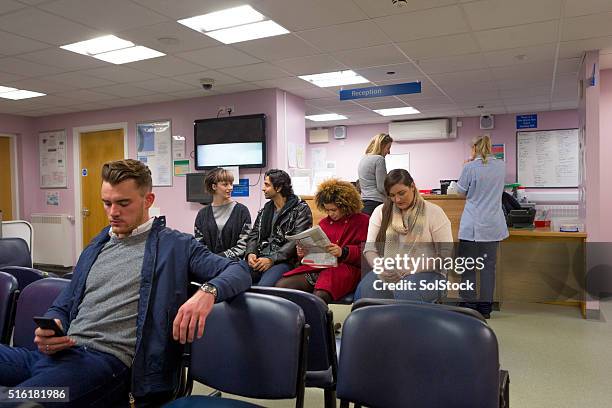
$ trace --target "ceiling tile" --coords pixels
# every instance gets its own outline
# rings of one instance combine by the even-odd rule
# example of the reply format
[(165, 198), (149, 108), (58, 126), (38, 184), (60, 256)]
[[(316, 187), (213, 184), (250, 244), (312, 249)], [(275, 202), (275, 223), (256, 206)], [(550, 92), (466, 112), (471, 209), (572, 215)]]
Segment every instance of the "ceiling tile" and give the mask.
[(164, 93), (179, 92), (185, 90), (198, 89), (200, 84), (189, 84), (182, 82), (176, 81), (172, 79), (166, 78), (160, 78), (139, 82), (132, 83), (134, 84), (132, 85), (142, 88), (157, 92)]
[(562, 34), (562, 41), (566, 41), (584, 39), (595, 37), (612, 36), (612, 24), (609, 23), (612, 21), (612, 12), (603, 13), (565, 19)]
[(526, 89), (532, 87), (538, 87), (549, 86), (552, 82), (552, 75), (547, 75), (543, 78), (534, 78), (522, 75), (516, 78), (498, 80), (495, 82), (497, 87), (499, 90), (518, 89)]
[(45, 77), (44, 79), (54, 82), (58, 82), (62, 84), (71, 85), (84, 89), (88, 88), (92, 88), (115, 84), (114, 82), (103, 79), (90, 76), (77, 72), (70, 72), (67, 73), (50, 76)]
[(565, 17), (572, 17), (590, 14), (594, 14), (604, 12), (608, 12), (612, 11), (612, 3), (608, 0), (565, 0)]
[(371, 0), (354, 0), (357, 5), (371, 18), (397, 14), (406, 13), (443, 6), (452, 5), (456, 3), (456, 0), (411, 0), (401, 7), (394, 5), (391, 1)]
[(203, 97), (210, 96), (218, 94), (218, 92), (210, 90), (206, 90), (199, 89), (201, 90), (191, 90), (176, 92), (169, 94), (177, 98), (183, 99), (199, 97)]
[(304, 75), (329, 72), (348, 69), (346, 68), (348, 67), (329, 55), (324, 54), (312, 56), (288, 59), (276, 61), (273, 64), (280, 67), (290, 73), (297, 75)]
[(519, 79), (528, 78), (532, 80), (552, 78), (553, 68), (553, 61), (543, 61), (543, 62), (519, 64), (508, 66), (491, 68), (491, 72), (496, 80), (511, 79)]
[(500, 90), (499, 92), (501, 97), (505, 100), (515, 98), (513, 99), (518, 99), (522, 97), (528, 98), (533, 97), (544, 97), (549, 98), (551, 93), (551, 88), (550, 83), (548, 86), (540, 87), (533, 87), (517, 89), (507, 90)]
[(502, 49), (524, 47), (534, 45), (552, 43), (557, 41), (557, 37), (558, 21), (548, 21), (546, 22), (536, 23), (510, 27), (497, 29), (473, 32), (480, 46), (483, 51), (493, 51)]
[(223, 85), (217, 87), (217, 92), (226, 94), (229, 93), (234, 93), (250, 91), (262, 89), (258, 84), (252, 83), (243, 83)]
[(612, 48), (612, 36), (607, 36), (605, 37), (601, 37), (563, 42), (560, 43), (559, 58), (576, 58), (581, 57), (584, 51), (602, 49)]
[(124, 97), (121, 98), (107, 101), (104, 102), (105, 105), (109, 105), (109, 107), (118, 107), (131, 106), (140, 104), (139, 102), (130, 98)]
[(335, 51), (365, 47), (383, 44), (391, 42), (385, 34), (373, 21), (367, 20), (348, 23), (298, 32), (297, 35), (320, 49), (324, 51)]
[(244, 5), (244, 0), (182, 0), (178, 1), (160, 0), (131, 0), (158, 13), (171, 17), (174, 20), (200, 15), (223, 9)]
[(124, 83), (137, 81), (141, 81), (149, 79), (158, 78), (158, 76), (148, 73), (147, 73), (123, 66), (115, 65), (110, 66), (81, 71), (81, 73), (95, 77), (104, 79), (118, 83)]
[(48, 105), (54, 107), (68, 106), (77, 104), (82, 101), (65, 97), (61, 97), (56, 95), (47, 95), (42, 97), (32, 99), (33, 102), (36, 99), (43, 103)]
[(91, 57), (75, 53), (58, 48), (50, 48), (45, 50), (19, 55), (19, 59), (24, 59), (36, 63), (49, 65), (71, 71), (90, 68), (108, 66), (108, 63)]
[(509, 65), (554, 60), (556, 48), (556, 44), (548, 44), (544, 45), (509, 49), (504, 50), (487, 52), (483, 53), (485, 61), (489, 67), (505, 66)]
[(20, 89), (25, 89), (44, 93), (49, 94), (74, 90), (79, 88), (74, 84), (60, 83), (39, 78), (29, 78), (27, 79), (19, 80), (10, 83), (9, 87), (10, 86)]
[(476, 31), (536, 22), (557, 19), (560, 17), (560, 13), (562, 0), (539, 0), (535, 2), (531, 0), (514, 0), (510, 1), (498, 0), (483, 0), (467, 3), (462, 5), (472, 29)]
[(98, 102), (108, 100), (116, 99), (116, 97), (110, 95), (92, 91), (90, 90), (77, 90), (73, 91), (63, 92), (54, 94), (59, 97), (65, 97), (71, 99), (88, 102)]
[(380, 45), (378, 46), (355, 49), (347, 51), (343, 51), (334, 53), (335, 58), (352, 69), (385, 65), (397, 64), (407, 62), (407, 58), (393, 45)]
[(34, 8), (27, 8), (8, 15), (0, 16), (0, 26), (3, 30), (47, 43), (58, 45), (63, 45), (96, 37), (103, 34), (103, 33), (80, 24)]
[(203, 67), (172, 56), (167, 55), (162, 57), (130, 63), (125, 65), (131, 68), (161, 76), (172, 76), (196, 72), (201, 71)]
[(9, 56), (43, 49), (49, 47), (49, 44), (29, 39), (10, 33), (0, 31), (0, 54), (2, 55)]
[(41, 5), (40, 4), (39, 8), (64, 17), (73, 21), (77, 21), (94, 28), (111, 33), (118, 31), (157, 23), (168, 20), (168, 18), (146, 8), (129, 1), (121, 0), (59, 0)]
[(463, 33), (469, 31), (469, 27), (464, 19), (460, 9), (456, 6), (449, 6), (403, 14), (399, 14), (378, 18), (374, 20), (380, 28), (390, 36), (393, 41), (402, 42), (424, 38)]
[(255, 81), (286, 77), (289, 74), (281, 69), (267, 63), (258, 63), (260, 64), (255, 64), (229, 68), (224, 69), (223, 72), (237, 78), (247, 81)]
[(467, 54), (479, 52), (478, 44), (470, 34), (461, 34), (423, 39), (405, 42), (401, 42), (397, 44), (410, 58), (417, 59), (458, 55)]
[(4, 84), (11, 81), (16, 81), (24, 78), (24, 77), (19, 75), (1, 72), (0, 73), (0, 84)]
[(446, 73), (442, 74), (435, 74), (431, 75), (432, 80), (438, 84), (443, 86), (444, 85), (458, 83), (469, 83), (474, 82), (489, 81), (493, 80), (493, 78), (490, 69), (478, 69), (476, 70), (472, 70)]
[(525, 104), (511, 105), (507, 105), (506, 108), (508, 113), (517, 113), (515, 114), (521, 113), (523, 114), (540, 112), (542, 111), (546, 111), (550, 109), (550, 103), (527, 103)]
[(199, 50), (180, 53), (176, 56), (181, 58), (212, 69), (252, 64), (260, 62), (260, 60), (233, 48), (233, 47), (225, 45), (225, 46), (212, 47)]
[(282, 26), (291, 31), (298, 31), (312, 28), (329, 26), (349, 22), (363, 20), (368, 18), (352, 0), (264, 0), (259, 2), (260, 7), (255, 7), (259, 11), (271, 18)]
[(234, 47), (262, 60), (267, 61), (272, 61), (313, 55), (321, 53), (316, 48), (310, 45), (303, 40), (292, 34), (286, 35), (270, 37), (249, 41), (233, 44)]
[[(290, 92), (295, 95), (296, 95), (308, 100), (313, 99), (330, 97), (334, 93), (324, 88), (314, 88), (312, 89), (307, 88), (303, 89), (295, 89)], [(338, 97), (333, 98), (338, 100)]]
[(143, 104), (157, 103), (161, 102), (165, 102), (178, 99), (176, 97), (176, 96), (165, 94), (160, 94), (149, 95), (140, 97), (135, 97), (129, 98), (135, 101), (139, 102)]
[(579, 102), (577, 97), (576, 100), (565, 101), (561, 101), (557, 102), (553, 101), (551, 104), (551, 109), (554, 110), (576, 109), (578, 108), (578, 104)]
[(21, 75), (25, 77), (34, 77), (55, 74), (63, 71), (58, 68), (31, 62), (11, 57), (0, 59), (0, 71)]
[(468, 54), (449, 57), (443, 57), (424, 59), (419, 61), (419, 66), (428, 74), (450, 73), (460, 71), (474, 70), (482, 68), (486, 66), (482, 54)]
[(3, 0), (0, 4), (0, 14), (4, 14), (13, 11), (26, 7), (26, 6), (22, 4), (12, 0)]
[(218, 71), (210, 70), (176, 76), (174, 76), (173, 79), (179, 81), (192, 85), (194, 85), (200, 88), (200, 78), (210, 78), (215, 80), (214, 88), (215, 88), (221, 85), (233, 84), (236, 83), (241, 82), (241, 80), (222, 73)]
[[(119, 32), (116, 36), (133, 42), (168, 54), (172, 54), (219, 45), (220, 42), (189, 28), (175, 22), (171, 21), (136, 28)], [(162, 38), (178, 40), (177, 44), (166, 44), (158, 39), (164, 39)]]
[[(579, 71), (581, 60), (580, 58), (573, 58), (569, 59), (560, 59), (557, 64), (556, 72), (559, 74), (565, 74), (576, 73)], [(600, 58), (601, 60), (601, 55)]]
[[(377, 83), (380, 81), (409, 82), (419, 80), (422, 75), (420, 71), (411, 63), (403, 63), (401, 64), (387, 65), (387, 66), (356, 69), (355, 71), (371, 82)], [(395, 72), (395, 74), (388, 74), (388, 72)]]
[(98, 92), (104, 93), (117, 96), (117, 97), (128, 98), (135, 96), (143, 96), (152, 94), (155, 92), (135, 86), (124, 84), (119, 85), (105, 86), (104, 87), (94, 88), (93, 91)]
[(314, 85), (297, 77), (288, 77), (286, 78), (279, 78), (271, 80), (258, 81), (255, 83), (263, 88), (278, 88), (283, 90), (304, 89), (312, 89), (319, 88)]

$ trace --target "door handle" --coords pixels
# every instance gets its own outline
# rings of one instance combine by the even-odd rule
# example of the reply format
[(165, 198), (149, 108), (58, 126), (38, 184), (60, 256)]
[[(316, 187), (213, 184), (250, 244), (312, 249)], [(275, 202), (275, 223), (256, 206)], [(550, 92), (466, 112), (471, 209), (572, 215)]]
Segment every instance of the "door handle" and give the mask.
[(83, 208), (82, 211), (82, 216), (85, 217), (86, 217), (90, 215), (90, 210), (87, 208)]

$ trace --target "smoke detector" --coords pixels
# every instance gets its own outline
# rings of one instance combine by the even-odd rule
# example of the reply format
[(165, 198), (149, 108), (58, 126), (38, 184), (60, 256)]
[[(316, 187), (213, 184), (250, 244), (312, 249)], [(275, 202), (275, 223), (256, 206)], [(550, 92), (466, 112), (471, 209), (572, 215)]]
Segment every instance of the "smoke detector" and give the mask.
[(408, 3), (408, 1), (406, 0), (392, 0), (392, 4), (397, 7), (403, 7), (407, 5)]

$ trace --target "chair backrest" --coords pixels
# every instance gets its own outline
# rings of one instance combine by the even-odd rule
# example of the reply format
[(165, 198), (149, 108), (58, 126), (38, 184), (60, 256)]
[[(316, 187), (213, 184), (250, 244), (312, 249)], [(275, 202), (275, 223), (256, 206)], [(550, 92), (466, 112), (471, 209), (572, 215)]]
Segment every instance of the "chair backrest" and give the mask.
[(337, 365), (337, 361), (334, 330), (333, 314), (326, 303), (321, 299), (313, 294), (301, 291), (281, 288), (263, 287), (254, 287), (249, 290), (252, 292), (281, 297), (291, 301), (301, 307), (304, 313), (306, 321), (310, 328), (308, 354), (307, 371), (323, 371), (332, 368), (335, 380)]
[(47, 274), (39, 270), (28, 267), (18, 266), (3, 266), (5, 267), (0, 267), (0, 271), (10, 274), (16, 278), (19, 286), (19, 290), (22, 291), (27, 286), (31, 283), (46, 277)]
[(15, 302), (16, 296), (18, 292), (18, 284), (16, 279), (11, 275), (0, 271), (0, 343), (4, 344), (8, 344), (10, 340)]
[(46, 278), (34, 282), (27, 286), (19, 295), (15, 317), (15, 323), (13, 337), (13, 345), (17, 347), (24, 347), (32, 350), (36, 349), (33, 339), (36, 326), (31, 317), (44, 315), (62, 290), (71, 282), (61, 278)]
[(451, 311), (473, 317), (486, 323), (486, 319), (478, 311), (468, 308), (449, 305), (405, 300), (386, 299), (362, 298), (353, 304), (351, 311), (353, 311), (363, 307), (379, 305), (400, 304), (410, 304), (427, 308), (431, 308)]
[(473, 317), (438, 308), (426, 308), (412, 304), (392, 304), (359, 308), (349, 315), (344, 324), (341, 346), (337, 390), (338, 398), (371, 407), (453, 407), (458, 408), (497, 407), (499, 399), (499, 368), (497, 339), (492, 330), (483, 322)]
[(30, 252), (26, 241), (20, 238), (0, 238), (0, 267), (7, 266), (17, 266), (32, 267), (32, 261)]
[(305, 369), (308, 332), (303, 312), (299, 306), (285, 299), (254, 293), (244, 293), (229, 301), (216, 304), (207, 319), (203, 338), (193, 341), (191, 348), (190, 378), (224, 392), (252, 398), (275, 399), (296, 398), (296, 407), (303, 407)]

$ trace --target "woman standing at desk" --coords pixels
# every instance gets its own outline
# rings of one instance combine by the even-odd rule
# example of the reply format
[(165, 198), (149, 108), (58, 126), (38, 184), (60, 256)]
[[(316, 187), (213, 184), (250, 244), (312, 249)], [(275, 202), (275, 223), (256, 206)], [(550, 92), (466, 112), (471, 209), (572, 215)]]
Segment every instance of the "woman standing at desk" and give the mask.
[(364, 206), (362, 212), (371, 216), (375, 208), (384, 202), (386, 195), (384, 185), (384, 181), (387, 174), (385, 160), (385, 156), (390, 153), (390, 150), (393, 140), (387, 133), (381, 133), (372, 138), (365, 152), (359, 163), (358, 167), (359, 185)]
[[(476, 297), (476, 289), (472, 291), (462, 291), (461, 296), (464, 301), (463, 306), (477, 310), (486, 318), (490, 317), (492, 308), (495, 285), (495, 276), (496, 258), (499, 242), (509, 236), (501, 203), (501, 197), (503, 192), (505, 175), (505, 163), (491, 155), (492, 147), (490, 137), (486, 135), (475, 139), (472, 145), (471, 158), (465, 165), (457, 185), (458, 193), (466, 195), (466, 204), (460, 221), (459, 236), (460, 243), (459, 250), (461, 256), (473, 258), (483, 257), (484, 266), (480, 271), (480, 296)], [(472, 269), (465, 271), (461, 280), (476, 283), (476, 270)]]

